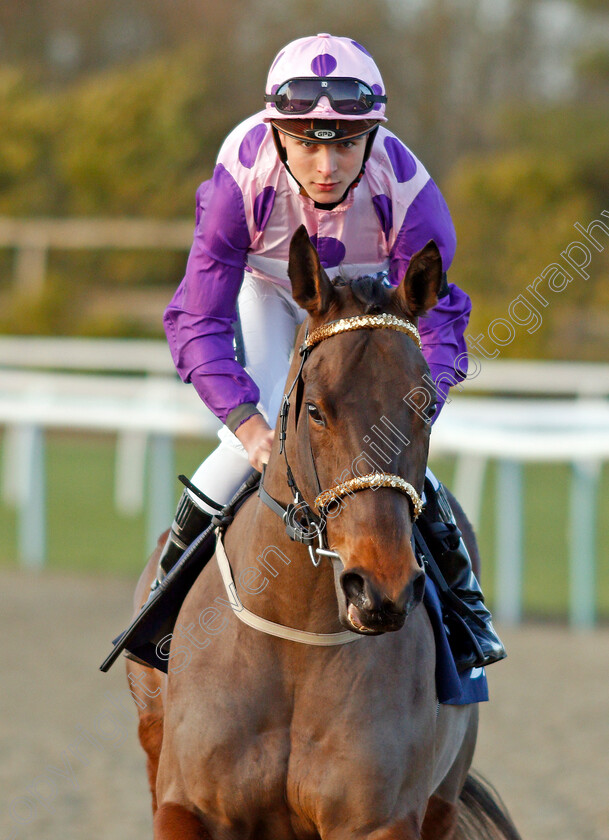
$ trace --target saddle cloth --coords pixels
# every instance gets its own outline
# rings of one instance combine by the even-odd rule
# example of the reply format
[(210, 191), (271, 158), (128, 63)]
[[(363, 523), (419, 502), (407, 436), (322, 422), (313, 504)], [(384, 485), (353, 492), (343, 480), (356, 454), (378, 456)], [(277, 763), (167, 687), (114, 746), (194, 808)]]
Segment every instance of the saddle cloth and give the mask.
[(448, 635), (442, 619), (442, 606), (434, 583), (428, 575), (425, 582), (424, 603), (433, 629), (436, 646), (436, 686), (438, 701), (443, 704), (460, 705), (488, 701), (489, 697), (487, 680), (484, 668), (471, 668), (461, 672), (457, 671), (453, 655), (450, 647)]

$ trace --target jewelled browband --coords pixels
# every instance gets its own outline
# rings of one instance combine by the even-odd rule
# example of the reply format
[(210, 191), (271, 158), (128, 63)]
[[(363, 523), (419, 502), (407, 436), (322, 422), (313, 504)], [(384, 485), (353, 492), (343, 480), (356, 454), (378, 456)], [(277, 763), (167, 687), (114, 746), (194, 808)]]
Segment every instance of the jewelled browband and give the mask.
[(420, 350), (422, 350), (422, 343), (418, 330), (415, 325), (406, 320), (390, 314), (380, 314), (376, 315), (362, 315), (341, 319), (321, 326), (313, 330), (310, 334), (306, 336), (301, 349), (301, 353), (311, 348), (325, 339), (340, 333), (366, 328), (379, 329), (390, 329), (407, 334), (413, 340)]
[(389, 487), (400, 491), (409, 497), (413, 507), (414, 520), (419, 516), (423, 508), (423, 503), (419, 495), (412, 485), (399, 476), (378, 472), (351, 479), (319, 494), (313, 504), (320, 510), (327, 507), (330, 503), (359, 490)]

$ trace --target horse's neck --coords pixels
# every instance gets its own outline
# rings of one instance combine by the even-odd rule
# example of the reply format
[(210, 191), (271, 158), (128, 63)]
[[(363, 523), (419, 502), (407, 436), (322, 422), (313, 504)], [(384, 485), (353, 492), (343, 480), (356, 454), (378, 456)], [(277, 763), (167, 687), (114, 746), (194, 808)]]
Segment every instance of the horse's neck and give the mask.
[[(241, 511), (227, 534), (226, 547), (240, 599), (249, 610), (272, 621), (292, 627), (322, 633), (338, 632), (344, 629), (339, 623), (332, 564), (325, 558), (317, 568), (313, 565), (306, 546), (292, 540), (287, 536), (282, 519), (256, 496)], [(265, 490), (284, 505), (290, 500), (285, 475), (285, 465), (275, 457), (269, 465), (265, 478)]]

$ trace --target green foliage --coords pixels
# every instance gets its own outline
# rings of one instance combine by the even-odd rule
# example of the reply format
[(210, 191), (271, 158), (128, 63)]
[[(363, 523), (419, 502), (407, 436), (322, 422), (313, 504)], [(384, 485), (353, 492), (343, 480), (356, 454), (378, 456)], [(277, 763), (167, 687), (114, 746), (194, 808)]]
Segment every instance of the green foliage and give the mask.
[(607, 5), (607, 0), (571, 0), (569, 1), (586, 10), (607, 14), (608, 10)]
[[(574, 222), (588, 223), (609, 205), (609, 121), (607, 117), (607, 51), (599, 48), (577, 57), (577, 99), (566, 96), (551, 108), (535, 99), (534, 69), (539, 45), (529, 23), (535, 4), (516, 4), (502, 26), (477, 14), (478, 4), (431, 2), (416, 12), (379, 0), (354, 4), (267, 0), (226, 0), (226, 4), (134, 1), (127, 10), (118, 0), (88, 0), (101, 30), (84, 11), (72, 10), (70, 19), (87, 52), (87, 60), (63, 78), (32, 69), (37, 59), (42, 67), (46, 32), (31, 36), (24, 69), (0, 65), (0, 214), (11, 216), (136, 216), (170, 218), (192, 216), (196, 186), (210, 175), (219, 146), (230, 129), (258, 106), (267, 68), (278, 45), (307, 31), (347, 32), (367, 45), (383, 69), (390, 97), (391, 126), (414, 149), (441, 184), (456, 224), (460, 244), (451, 277), (471, 293), (474, 300), (472, 330), (483, 331), (494, 318), (504, 317), (509, 304), (577, 237)], [(11, 300), (9, 292), (12, 253), (0, 252), (0, 328), (5, 330), (108, 334), (159, 334), (161, 312), (182, 275), (185, 254), (105, 253), (51, 254), (49, 277), (54, 287), (40, 301)], [(594, 255), (591, 280), (574, 282), (543, 311), (543, 327), (502, 350), (502, 355), (607, 358), (609, 286), (603, 279), (609, 267), (606, 253)], [(125, 15), (149, 21), (154, 36), (113, 57), (102, 43), (102, 30), (116, 34)], [(36, 0), (24, 0), (12, 23), (25, 48), (27, 27), (36, 29)], [(157, 312), (134, 303), (133, 288), (149, 289), (151, 300), (160, 286)], [(596, 16), (600, 21), (603, 4), (588, 3)], [(51, 9), (62, 7), (61, 0), (49, 0)], [(497, 109), (497, 102), (513, 102), (510, 108)]]
[(0, 333), (34, 335), (69, 334), (73, 332), (73, 324), (77, 317), (78, 298), (72, 294), (69, 284), (59, 278), (54, 278), (46, 286), (43, 292), (37, 296), (16, 294), (9, 296), (6, 304), (0, 308)]
[(609, 81), (609, 50), (597, 48), (585, 52), (579, 58), (577, 62), (577, 67), (578, 75), (589, 84), (596, 86), (603, 86), (606, 94)]
[(541, 157), (554, 156), (558, 153), (569, 162), (574, 178), (589, 195), (596, 206), (604, 209), (609, 191), (609, 122), (607, 108), (594, 103), (584, 102), (570, 102), (550, 107), (516, 106), (504, 112), (496, 127), (497, 142), (503, 149), (510, 148), (527, 149)]
[[(57, 92), (42, 94), (28, 85), (23, 74), (9, 68), (0, 68), (0, 214), (10, 216), (136, 216), (170, 218), (194, 216), (194, 193), (199, 183), (211, 173), (219, 145), (231, 126), (224, 123), (233, 116), (216, 105), (218, 90), (211, 91), (210, 52), (187, 45), (175, 54), (149, 59), (128, 69), (114, 69)], [(0, 330), (15, 333), (161, 335), (161, 313), (182, 276), (186, 256), (185, 252), (151, 253), (137, 252), (51, 252), (47, 290), (37, 301), (11, 296), (6, 281), (0, 315)], [(164, 286), (157, 309), (147, 321), (132, 309), (129, 297), (121, 301), (119, 287)], [(90, 301), (104, 298), (99, 284), (103, 283), (106, 298), (116, 300), (116, 307), (93, 312)], [(2, 253), (3, 281), (7, 276), (6, 251)]]
[[(536, 303), (528, 288), (551, 262), (568, 267), (561, 254), (574, 240), (583, 240), (574, 223), (588, 225), (593, 219), (603, 219), (599, 211), (609, 209), (605, 184), (609, 170), (609, 124), (604, 116), (591, 110), (565, 107), (546, 111), (527, 108), (512, 110), (500, 126), (503, 150), (461, 159), (448, 179), (445, 192), (456, 225), (459, 244), (451, 278), (469, 292), (474, 302), (471, 325), (473, 334), (484, 333), (495, 318), (508, 318), (509, 304), (520, 294)], [(588, 281), (571, 269), (573, 280), (561, 293), (550, 292), (548, 307), (537, 306), (544, 323), (532, 333), (520, 326), (516, 340), (500, 350), (502, 357), (545, 357), (607, 360), (607, 272), (609, 268), (609, 248), (600, 253), (593, 249)]]
[(39, 95), (28, 86), (23, 75), (15, 69), (0, 66), (0, 214), (19, 215), (27, 213), (46, 215), (54, 204), (52, 153), (53, 140), (61, 128), (57, 112), (48, 98)]
[(113, 70), (55, 94), (42, 95), (28, 89), (20, 75), (4, 69), (0, 76), (0, 212), (15, 215), (135, 215), (159, 217), (183, 216), (192, 209), (195, 186), (210, 172), (219, 142), (217, 127), (205, 117), (210, 103), (208, 61), (203, 50), (186, 47), (176, 55), (152, 59), (128, 70)]
[(209, 76), (207, 62), (201, 50), (186, 49), (177, 56), (155, 59), (135, 68), (128, 73), (117, 71), (90, 80), (65, 96), (63, 105), (67, 113), (78, 114), (80, 118), (67, 121), (57, 162), (59, 173), (69, 195), (69, 213), (77, 215), (96, 214), (103, 208), (104, 214), (139, 215), (170, 218), (183, 215), (193, 207), (194, 188), (204, 176), (208, 176), (216, 153), (217, 137), (206, 125), (205, 113), (209, 95)]

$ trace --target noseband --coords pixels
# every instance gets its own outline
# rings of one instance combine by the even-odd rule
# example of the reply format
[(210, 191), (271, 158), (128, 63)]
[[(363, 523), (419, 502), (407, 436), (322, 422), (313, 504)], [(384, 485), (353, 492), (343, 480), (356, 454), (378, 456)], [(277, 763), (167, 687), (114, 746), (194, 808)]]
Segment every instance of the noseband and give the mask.
[(323, 491), (320, 486), (312, 450), (311, 461), (319, 493), (313, 503), (321, 515), (316, 514), (306, 502), (296, 483), (288, 461), (285, 443), (287, 434), (287, 426), (292, 392), (297, 388), (297, 412), (299, 407), (303, 382), (302, 375), (304, 366), (312, 349), (318, 344), (335, 335), (361, 329), (387, 329), (405, 333), (422, 351), (422, 345), (418, 329), (410, 322), (390, 314), (362, 315), (341, 319), (325, 324), (306, 334), (305, 339), (299, 350), (301, 362), (296, 376), (283, 399), (280, 414), (280, 453), (284, 453), (287, 475), (287, 482), (294, 497), (293, 503), (284, 508), (264, 490), (264, 470), (259, 490), (260, 499), (283, 519), (289, 537), (308, 546), (310, 557), (315, 566), (319, 565), (322, 555), (338, 559), (337, 553), (329, 550), (324, 541), (326, 522), (324, 514), (329, 505), (354, 492), (385, 487), (396, 489), (408, 497), (412, 507), (413, 519), (417, 518), (422, 511), (423, 503), (419, 494), (411, 484), (401, 477), (393, 474), (378, 472), (356, 477)]

